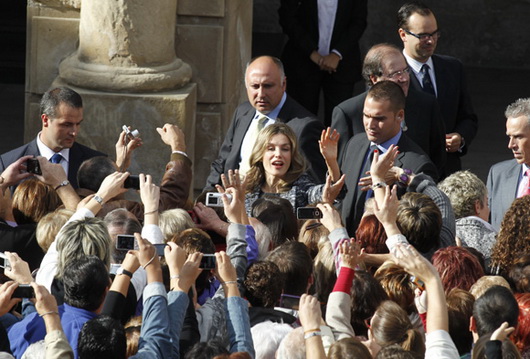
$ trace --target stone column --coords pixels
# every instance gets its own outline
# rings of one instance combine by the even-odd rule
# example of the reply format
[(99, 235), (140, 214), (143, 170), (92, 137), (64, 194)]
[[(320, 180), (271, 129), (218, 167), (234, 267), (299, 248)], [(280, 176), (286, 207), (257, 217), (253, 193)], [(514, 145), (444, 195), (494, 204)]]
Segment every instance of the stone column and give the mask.
[(77, 51), (63, 61), (59, 68), (59, 76), (66, 83), (84, 88), (120, 92), (131, 92), (162, 91), (182, 87), (191, 80), (191, 67), (176, 57), (174, 46), (177, 0), (158, 0), (154, 1), (136, 0), (89, 0), (82, 3), (80, 14), (79, 45)]

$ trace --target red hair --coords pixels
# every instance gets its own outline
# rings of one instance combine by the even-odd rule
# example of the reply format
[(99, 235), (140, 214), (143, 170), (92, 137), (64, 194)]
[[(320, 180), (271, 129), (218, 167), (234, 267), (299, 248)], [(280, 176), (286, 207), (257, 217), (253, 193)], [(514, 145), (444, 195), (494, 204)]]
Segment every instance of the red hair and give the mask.
[(530, 293), (517, 293), (515, 295), (519, 308), (518, 325), (515, 331), (512, 336), (512, 340), (517, 347), (521, 354), (525, 351), (529, 349), (530, 343)]
[(378, 220), (375, 215), (371, 214), (362, 217), (361, 221), (355, 234), (355, 238), (361, 242), (362, 249), (363, 247), (366, 253), (375, 254), (385, 253), (389, 253), (388, 249), (385, 242), (387, 238), (386, 233), (382, 225)]
[(471, 286), (481, 277), (484, 276), (484, 271), (478, 259), (473, 254), (463, 247), (452, 246), (443, 248), (436, 251), (432, 257), (432, 263), (439, 273), (446, 294), (453, 288), (459, 288), (469, 292)]

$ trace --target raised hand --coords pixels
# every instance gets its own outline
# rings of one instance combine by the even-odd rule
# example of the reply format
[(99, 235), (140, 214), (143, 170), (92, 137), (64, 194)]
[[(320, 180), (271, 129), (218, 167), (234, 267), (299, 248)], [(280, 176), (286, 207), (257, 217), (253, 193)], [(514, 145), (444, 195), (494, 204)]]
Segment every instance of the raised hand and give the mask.
[[(132, 139), (128, 138), (125, 131), (122, 131), (120, 134), (115, 146), (116, 150), (116, 164), (120, 172), (126, 171), (131, 164), (132, 154), (134, 150), (143, 145), (142, 139), (139, 137)], [(129, 125), (129, 131), (131, 128)]]

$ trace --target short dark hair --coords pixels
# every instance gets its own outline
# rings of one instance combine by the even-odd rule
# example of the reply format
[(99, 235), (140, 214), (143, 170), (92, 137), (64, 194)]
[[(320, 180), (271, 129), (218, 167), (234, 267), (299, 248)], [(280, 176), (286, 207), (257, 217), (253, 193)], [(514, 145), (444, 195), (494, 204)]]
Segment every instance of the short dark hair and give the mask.
[(92, 358), (105, 359), (126, 358), (126, 343), (125, 330), (119, 321), (107, 315), (102, 315), (86, 322), (79, 334), (78, 341), (78, 359), (94, 359)]
[(394, 82), (385, 80), (386, 81), (381, 81), (375, 84), (369, 89), (367, 94), (367, 98), (372, 98), (377, 101), (383, 101), (388, 100), (391, 105), (391, 110), (395, 113), (401, 110), (404, 110), (405, 106), (406, 98), (401, 86), (400, 86)]
[(214, 339), (206, 342), (198, 342), (192, 346), (190, 350), (185, 354), (184, 359), (209, 359), (213, 358), (218, 355), (226, 354), (230, 354), (225, 345), (218, 339)]
[(460, 355), (471, 352), (473, 341), (472, 333), (469, 331), (470, 319), (473, 313), (473, 307), (475, 300), (474, 296), (467, 291), (458, 288), (454, 288), (447, 294), (446, 299), (448, 311), (449, 325), (449, 333)]
[(106, 290), (110, 284), (110, 278), (105, 264), (96, 256), (90, 255), (79, 259), (71, 263), (66, 267), (62, 277), (64, 288), (64, 302), (73, 307), (84, 309), (90, 311), (94, 311), (99, 308), (104, 299)]
[(423, 16), (427, 16), (433, 13), (432, 11), (427, 5), (420, 1), (412, 1), (414, 2), (409, 2), (402, 5), (397, 14), (397, 22), (399, 28), (408, 29), (408, 21), (411, 15), (417, 13)]
[(96, 156), (84, 161), (79, 168), (77, 175), (77, 177), (79, 188), (82, 188), (97, 192), (103, 181), (107, 176), (113, 173), (117, 170), (114, 162), (109, 158), (105, 156)]
[(508, 322), (509, 327), (517, 327), (518, 322), (519, 308), (518, 304), (514, 296), (510, 290), (502, 286), (494, 285), (475, 301), (473, 309), (473, 316), (476, 323), (477, 335), (482, 336), (486, 334), (491, 333), (497, 329), (503, 322)]
[(285, 280), (283, 288), (284, 293), (299, 296), (305, 293), (307, 289), (309, 279), (312, 273), (312, 259), (308, 249), (302, 242), (286, 242), (273, 250), (265, 259), (268, 260), (276, 264), (283, 275)]
[(252, 217), (256, 218), (266, 226), (271, 233), (273, 246), (278, 246), (288, 241), (295, 241), (298, 237), (298, 223), (294, 214), (294, 210), (290, 202), (286, 199), (272, 195), (265, 195), (253, 202), (252, 209)]
[(65, 87), (58, 87), (48, 91), (42, 96), (40, 104), (40, 113), (44, 114), (53, 119), (56, 115), (57, 108), (61, 102), (73, 108), (82, 108), (83, 106), (82, 99), (80, 95), (72, 89)]
[(259, 261), (252, 264), (247, 270), (244, 282), (245, 292), (246, 298), (253, 307), (258, 307), (273, 308), (280, 298), (284, 285), (283, 277), (277, 265), (270, 261)]

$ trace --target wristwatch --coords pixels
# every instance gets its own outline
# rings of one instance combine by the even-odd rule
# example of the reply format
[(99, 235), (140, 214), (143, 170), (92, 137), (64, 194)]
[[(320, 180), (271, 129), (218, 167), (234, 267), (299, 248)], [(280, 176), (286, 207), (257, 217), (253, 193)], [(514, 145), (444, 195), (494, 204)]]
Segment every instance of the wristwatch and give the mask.
[(58, 186), (55, 187), (56, 192), (59, 188), (67, 186), (71, 183), (67, 180), (62, 181)]
[(129, 271), (123, 268), (124, 267), (119, 267), (116, 272), (116, 276), (121, 275), (128, 275), (131, 279), (133, 275), (134, 274)]

